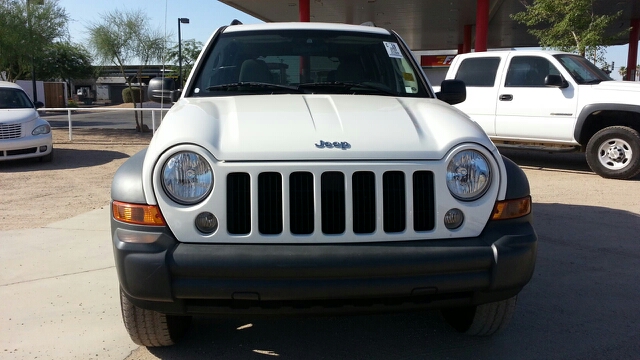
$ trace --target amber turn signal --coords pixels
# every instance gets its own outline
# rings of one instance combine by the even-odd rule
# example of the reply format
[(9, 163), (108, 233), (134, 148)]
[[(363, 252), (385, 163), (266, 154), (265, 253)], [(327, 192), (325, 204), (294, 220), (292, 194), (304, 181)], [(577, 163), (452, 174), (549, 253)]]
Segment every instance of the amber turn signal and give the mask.
[(503, 220), (516, 218), (521, 217), (527, 215), (531, 212), (531, 198), (532, 197), (528, 196), (523, 198), (500, 201), (496, 202), (493, 212), (492, 216), (492, 220)]
[(140, 225), (161, 226), (166, 225), (158, 206), (125, 203), (117, 201), (113, 201), (112, 206), (112, 210), (113, 216), (116, 220), (127, 223)]

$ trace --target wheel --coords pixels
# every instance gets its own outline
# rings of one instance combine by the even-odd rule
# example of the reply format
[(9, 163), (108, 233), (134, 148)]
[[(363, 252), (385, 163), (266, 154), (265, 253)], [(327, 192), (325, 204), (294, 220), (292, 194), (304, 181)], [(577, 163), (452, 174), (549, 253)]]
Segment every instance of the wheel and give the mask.
[(515, 310), (517, 300), (517, 296), (501, 301), (475, 306), (456, 308), (449, 308), (441, 310), (441, 313), (446, 322), (459, 332), (470, 335), (483, 336), (491, 335), (502, 330), (508, 325)]
[(50, 153), (39, 158), (40, 162), (51, 162), (53, 160), (53, 156), (54, 152), (53, 148), (52, 148)]
[(168, 346), (174, 344), (182, 337), (189, 327), (191, 320), (191, 316), (179, 316), (169, 315), (150, 310), (143, 309), (133, 305), (120, 289), (121, 308), (124, 324), (133, 342), (139, 345), (150, 347)]
[(589, 141), (586, 150), (586, 160), (591, 169), (597, 174), (605, 178), (620, 179), (628, 179), (633, 177), (640, 173), (640, 134), (635, 130), (631, 128), (622, 126), (611, 126), (598, 131)]

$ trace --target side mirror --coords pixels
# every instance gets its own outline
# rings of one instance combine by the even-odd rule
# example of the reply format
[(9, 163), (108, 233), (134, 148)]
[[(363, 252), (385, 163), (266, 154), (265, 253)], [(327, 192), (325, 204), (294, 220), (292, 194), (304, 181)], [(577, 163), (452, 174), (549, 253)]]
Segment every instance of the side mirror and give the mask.
[(561, 75), (554, 75), (550, 74), (545, 77), (545, 83), (544, 81), (545, 86), (550, 86), (562, 88), (567, 88), (569, 85), (567, 81), (563, 79)]
[(38, 109), (44, 107), (44, 103), (41, 101), (36, 101), (34, 104), (36, 109)]
[(437, 98), (451, 105), (452, 105), (464, 102), (466, 99), (466, 87), (464, 82), (460, 80), (442, 80), (440, 91), (436, 93)]
[(171, 91), (170, 95), (170, 99), (172, 103), (173, 103), (177, 102), (180, 98), (182, 94), (182, 89), (177, 89), (179, 90), (175, 90)]
[(175, 88), (175, 83), (173, 79), (167, 78), (158, 77), (150, 79), (149, 84), (147, 91), (147, 96), (150, 101), (168, 103), (172, 100), (171, 93)]

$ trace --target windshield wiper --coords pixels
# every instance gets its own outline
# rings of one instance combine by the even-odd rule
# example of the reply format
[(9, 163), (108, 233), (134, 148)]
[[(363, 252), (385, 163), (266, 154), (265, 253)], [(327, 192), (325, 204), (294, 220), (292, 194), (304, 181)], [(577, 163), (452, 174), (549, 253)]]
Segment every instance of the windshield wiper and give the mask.
[(307, 83), (301, 84), (297, 87), (301, 89), (316, 88), (340, 88), (350, 90), (354, 88), (358, 88), (370, 90), (374, 90), (385, 95), (398, 96), (397, 93), (379, 86), (376, 86), (369, 83), (347, 82), (319, 82), (317, 83)]
[(593, 79), (591, 80), (590, 80), (584, 83), (585, 84), (598, 84), (604, 80), (598, 79)]
[(304, 93), (304, 91), (299, 89), (296, 87), (268, 83), (254, 82), (239, 82), (235, 83), (214, 85), (207, 87), (206, 90), (210, 91), (214, 90), (229, 91), (237, 91), (250, 90), (254, 91), (259, 90), (272, 92), (273, 90), (277, 90), (281, 91), (299, 93)]

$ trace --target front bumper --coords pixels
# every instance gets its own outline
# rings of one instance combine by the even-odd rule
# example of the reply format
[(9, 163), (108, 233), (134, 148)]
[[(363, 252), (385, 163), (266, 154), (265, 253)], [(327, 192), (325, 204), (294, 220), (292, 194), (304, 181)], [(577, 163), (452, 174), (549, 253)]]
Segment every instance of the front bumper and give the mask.
[[(374, 243), (298, 245), (248, 244), (191, 244), (178, 242), (166, 227), (154, 228), (125, 224), (112, 219), (112, 232), (116, 266), (121, 287), (129, 299), (138, 307), (172, 314), (235, 313), (266, 313), (391, 311), (430, 307), (443, 307), (472, 305), (502, 300), (516, 295), (532, 276), (536, 258), (537, 238), (529, 215), (520, 219), (490, 222), (479, 237), (473, 238)], [(124, 242), (122, 238), (152, 233), (157, 240), (147, 244)]]
[[(33, 135), (25, 137), (13, 139), (6, 139), (0, 140), (0, 161), (7, 160), (13, 160), (36, 157), (41, 157), (49, 154), (52, 150), (52, 133), (50, 132), (47, 134), (33, 136)], [(45, 146), (47, 150), (41, 151), (41, 147)]]

